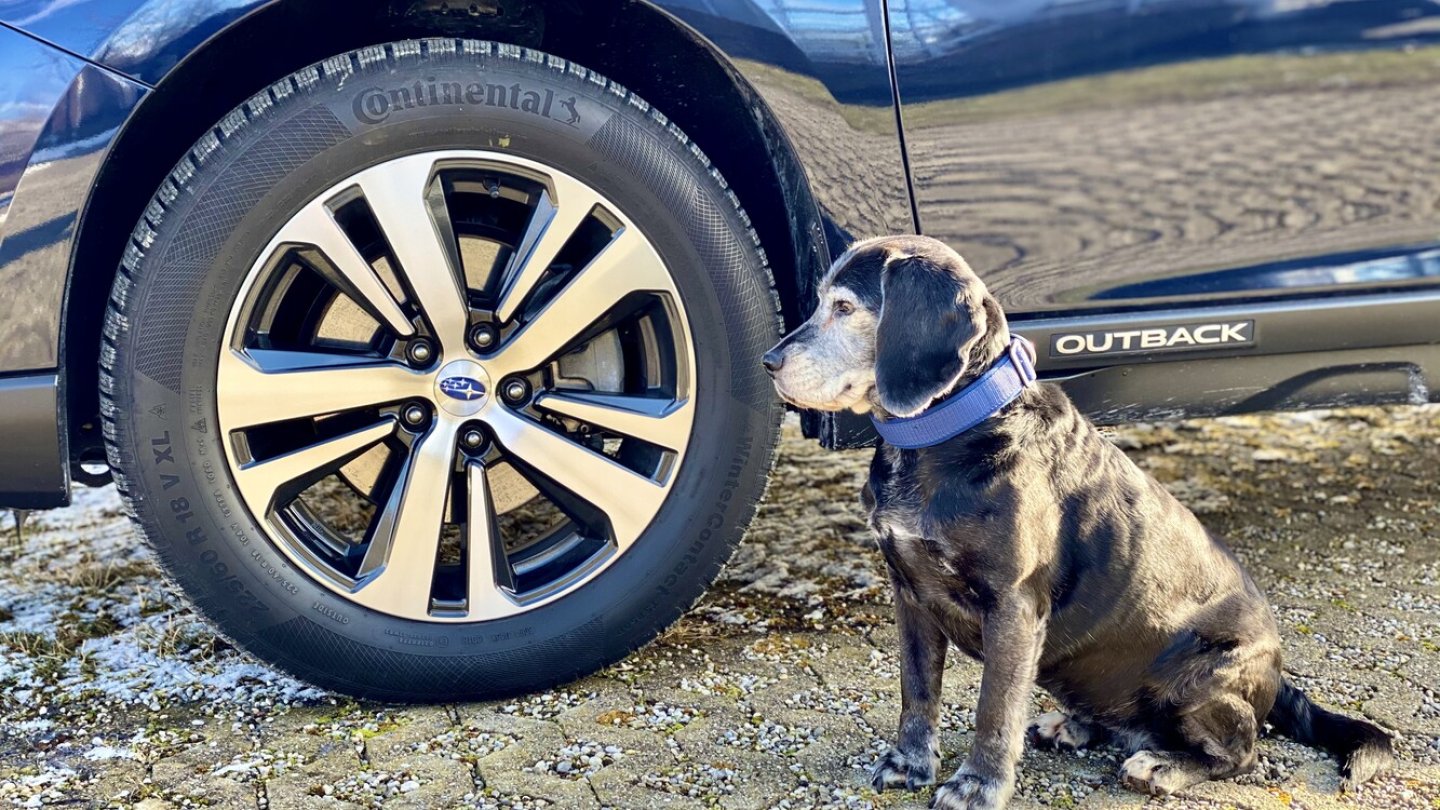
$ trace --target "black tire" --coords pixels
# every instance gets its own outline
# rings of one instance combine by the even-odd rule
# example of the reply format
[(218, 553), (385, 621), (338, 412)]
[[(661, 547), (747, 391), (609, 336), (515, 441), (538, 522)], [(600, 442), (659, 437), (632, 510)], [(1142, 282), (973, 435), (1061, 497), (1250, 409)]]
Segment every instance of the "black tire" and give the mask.
[[(114, 284), (102, 345), (101, 383), (104, 430), (116, 484), (167, 573), (223, 634), (261, 658), (321, 687), (368, 698), (413, 701), (502, 697), (563, 683), (611, 664), (656, 637), (698, 599), (733, 552), (764, 491), (782, 414), (757, 359), (779, 335), (777, 304), (765, 256), (738, 199), (697, 147), (663, 115), (613, 81), (556, 57), (522, 48), (465, 40), (436, 39), (385, 44), (330, 58), (275, 83), (226, 116), (195, 145), (166, 179), (135, 228)], [(467, 148), (480, 143), (561, 168), (607, 193), (642, 227), (671, 270), (689, 312), (697, 362), (696, 427), (672, 494), (631, 551), (571, 595), (516, 616), (472, 624), (438, 624), (406, 620), (365, 609), (322, 586), (278, 551), (239, 498), (216, 431), (216, 362), (228, 312), (250, 265), (277, 228), (299, 205), (346, 174), (389, 158), (424, 149)], [(423, 106), (392, 105), (378, 89), (477, 77), (576, 97), (581, 121), (481, 103)]]

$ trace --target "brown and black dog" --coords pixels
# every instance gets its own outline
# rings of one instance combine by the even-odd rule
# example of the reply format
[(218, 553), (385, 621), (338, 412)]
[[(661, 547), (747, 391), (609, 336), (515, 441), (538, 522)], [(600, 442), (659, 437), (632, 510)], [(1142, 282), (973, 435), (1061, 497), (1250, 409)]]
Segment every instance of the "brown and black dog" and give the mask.
[[(862, 497), (891, 575), (902, 656), (902, 708), (897, 745), (871, 771), (874, 786), (916, 788), (933, 783), (940, 762), (936, 734), (944, 660), (950, 643), (984, 663), (973, 747), (964, 763), (935, 794), (932, 808), (1000, 808), (1012, 793), (1033, 685), (1042, 685), (1065, 709), (1031, 721), (1028, 735), (1035, 744), (1077, 748), (1113, 737), (1130, 752), (1120, 771), (1125, 785), (1148, 794), (1170, 794), (1202, 780), (1237, 776), (1255, 768), (1257, 736), (1266, 722), (1293, 738), (1337, 754), (1347, 783), (1362, 782), (1390, 765), (1394, 756), (1389, 735), (1373, 724), (1323, 710), (1283, 677), (1278, 633), (1266, 599), (1229, 550), (1194, 515), (1101, 435), (1057, 386), (1037, 383), (974, 428), (934, 446), (908, 451), (883, 444), (877, 449)], [(1002, 309), (958, 253), (925, 237), (889, 237), (859, 242), (835, 263), (820, 286), (816, 313), (763, 358), (781, 396), (801, 408), (869, 412), (882, 420), (916, 415), (976, 379), (1009, 351), (1011, 338)]]

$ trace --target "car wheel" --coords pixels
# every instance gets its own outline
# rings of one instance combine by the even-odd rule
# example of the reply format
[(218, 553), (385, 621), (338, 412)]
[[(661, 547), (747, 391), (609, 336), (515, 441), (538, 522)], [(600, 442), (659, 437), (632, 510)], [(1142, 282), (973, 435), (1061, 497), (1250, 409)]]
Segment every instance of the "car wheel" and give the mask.
[(116, 482), (166, 570), (207, 617), (240, 646), (310, 682), (359, 696), (404, 700), (490, 698), (548, 687), (601, 668), (651, 640), (699, 597), (734, 549), (762, 494), (777, 436), (779, 410), (757, 359), (779, 334), (776, 301), (764, 255), (740, 203), (698, 148), (657, 110), (601, 75), (545, 53), (481, 41), (440, 39), (389, 43), (330, 58), (271, 85), (207, 131), (167, 177), (136, 227), (114, 285), (102, 350), (102, 410)]

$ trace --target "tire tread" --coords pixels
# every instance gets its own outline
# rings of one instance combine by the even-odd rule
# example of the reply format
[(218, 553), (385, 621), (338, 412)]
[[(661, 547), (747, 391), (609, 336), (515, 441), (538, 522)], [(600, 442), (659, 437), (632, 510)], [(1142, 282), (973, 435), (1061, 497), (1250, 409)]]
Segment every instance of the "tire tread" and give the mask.
[[(145, 260), (169, 211), (189, 188), (200, 167), (226, 150), (249, 126), (278, 110), (282, 101), (316, 87), (326, 79), (344, 80), (358, 71), (379, 64), (400, 65), (409, 60), (423, 60), (431, 55), (480, 55), (543, 66), (600, 88), (640, 112), (658, 133), (668, 133), (700, 168), (698, 175), (709, 179), (720, 197), (728, 200), (756, 254), (760, 283), (769, 294), (777, 332), (782, 325), (781, 304), (768, 257), (751, 220), (738, 197), (702, 149), (673, 121), (626, 87), (563, 57), (516, 45), (466, 38), (426, 38), (376, 45), (337, 55), (302, 69), (260, 91), (226, 114), (181, 157), (162, 183), (133, 230), (115, 275), (103, 325), (99, 385), (102, 431), (115, 486), (125, 505), (125, 512), (135, 530), (161, 560), (161, 568), (169, 584), (210, 621), (212, 629), (243, 650), (247, 645), (225, 634), (215, 619), (221, 607), (187, 592), (176, 580), (165, 549), (152, 541), (147, 525), (148, 506), (125, 472), (137, 463), (126, 448), (130, 443), (123, 418), (135, 404), (117, 383), (135, 302), (134, 287), (145, 272)], [(690, 603), (662, 613), (638, 644), (629, 645), (622, 658), (642, 647), (686, 613), (704, 596), (704, 587)], [(436, 695), (398, 690), (370, 693), (374, 697), (405, 700), (434, 700)], [(764, 496), (764, 490), (741, 508), (739, 525), (750, 525)], [(705, 569), (700, 578), (707, 589), (723, 568), (723, 559)], [(772, 435), (767, 451), (773, 464), (773, 449), (779, 430), (778, 408), (773, 408)]]

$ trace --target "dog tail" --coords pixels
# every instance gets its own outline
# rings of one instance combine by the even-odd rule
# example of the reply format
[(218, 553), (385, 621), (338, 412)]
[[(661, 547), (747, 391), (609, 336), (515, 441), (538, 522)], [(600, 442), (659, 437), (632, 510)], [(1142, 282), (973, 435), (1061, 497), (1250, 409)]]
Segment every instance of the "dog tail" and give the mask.
[(1282, 679), (1280, 690), (1267, 719), (1279, 732), (1299, 742), (1325, 749), (1339, 758), (1345, 789), (1361, 784), (1393, 765), (1394, 751), (1390, 735), (1377, 725), (1329, 711), (1317, 705), (1305, 694), (1286, 679)]

